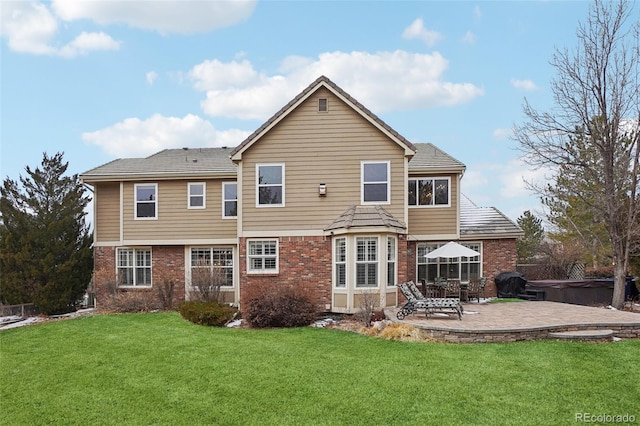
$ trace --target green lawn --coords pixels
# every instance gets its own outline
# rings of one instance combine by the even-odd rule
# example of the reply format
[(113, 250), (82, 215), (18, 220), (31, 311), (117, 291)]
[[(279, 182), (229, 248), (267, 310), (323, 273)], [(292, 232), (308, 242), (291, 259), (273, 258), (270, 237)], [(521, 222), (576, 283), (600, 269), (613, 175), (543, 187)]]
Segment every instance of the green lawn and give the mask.
[(307, 425), (574, 424), (576, 413), (631, 415), (640, 423), (640, 384), (638, 374), (640, 340), (600, 344), (544, 341), (497, 344), (457, 344), (393, 342), (337, 330), (308, 328), (265, 330), (211, 328), (190, 324), (175, 313), (100, 315), (0, 331), (0, 425), (140, 424), (187, 425)]

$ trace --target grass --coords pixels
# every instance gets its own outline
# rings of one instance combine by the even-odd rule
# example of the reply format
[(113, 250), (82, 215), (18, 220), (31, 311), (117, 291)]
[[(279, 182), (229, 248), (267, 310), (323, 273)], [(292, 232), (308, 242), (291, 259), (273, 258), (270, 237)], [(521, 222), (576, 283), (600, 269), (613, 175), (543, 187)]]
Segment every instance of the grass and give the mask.
[(394, 342), (337, 330), (308, 328), (261, 330), (212, 328), (190, 324), (175, 313), (92, 316), (2, 331), (0, 337), (0, 425), (146, 424), (287, 425), (492, 424), (574, 424), (576, 413), (635, 415), (639, 419), (640, 386), (636, 375), (640, 340), (601, 344), (549, 341), (466, 345), (460, 344)]
[(522, 302), (524, 301), (523, 299), (515, 298), (494, 298), (490, 300), (489, 299), (488, 303), (507, 303), (518, 302)]

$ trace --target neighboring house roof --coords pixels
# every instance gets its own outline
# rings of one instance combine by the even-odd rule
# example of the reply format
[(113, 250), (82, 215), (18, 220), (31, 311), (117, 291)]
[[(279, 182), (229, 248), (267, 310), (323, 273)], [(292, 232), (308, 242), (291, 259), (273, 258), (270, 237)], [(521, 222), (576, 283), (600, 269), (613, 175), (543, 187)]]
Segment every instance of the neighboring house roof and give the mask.
[(409, 173), (417, 173), (424, 172), (428, 173), (441, 172), (452, 172), (463, 173), (467, 167), (461, 162), (454, 158), (431, 143), (419, 143), (414, 145), (416, 148), (416, 153), (409, 162)]
[(462, 193), (460, 199), (460, 235), (464, 239), (487, 237), (494, 238), (498, 237), (507, 238), (522, 237), (524, 233), (519, 226), (497, 209), (493, 207), (478, 207)]
[(256, 142), (266, 133), (298, 106), (321, 87), (326, 88), (350, 106), (363, 117), (405, 149), (405, 155), (412, 155), (415, 151), (414, 145), (394, 130), (378, 117), (325, 76), (321, 76), (312, 83), (282, 108), (259, 128), (245, 139), (239, 146), (235, 148), (231, 154), (232, 159), (236, 162), (240, 160), (243, 152)]
[(223, 148), (200, 148), (166, 149), (150, 156), (145, 158), (132, 158), (115, 160), (90, 170), (80, 175), (81, 179), (88, 182), (99, 181), (138, 179), (168, 179), (180, 177), (200, 177), (204, 178), (213, 176), (222, 177), (227, 176), (236, 178), (237, 167), (230, 159), (231, 148)]
[(389, 213), (382, 207), (378, 205), (374, 206), (360, 206), (352, 205), (329, 225), (323, 230), (330, 231), (345, 229), (372, 227), (386, 227), (395, 232), (404, 233), (407, 229), (405, 224), (397, 219)]

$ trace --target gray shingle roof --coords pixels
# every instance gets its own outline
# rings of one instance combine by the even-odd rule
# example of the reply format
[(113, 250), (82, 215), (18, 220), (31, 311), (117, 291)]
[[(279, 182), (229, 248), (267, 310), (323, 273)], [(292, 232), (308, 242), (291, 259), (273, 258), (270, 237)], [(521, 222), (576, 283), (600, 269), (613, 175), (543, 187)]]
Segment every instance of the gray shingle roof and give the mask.
[(350, 229), (358, 227), (387, 227), (397, 232), (406, 232), (406, 227), (404, 223), (397, 219), (380, 206), (359, 206), (353, 205), (331, 223), (323, 230), (330, 231), (340, 229)]
[(478, 237), (518, 237), (524, 234), (522, 230), (510, 219), (494, 207), (478, 207), (462, 193), (460, 203), (460, 233), (463, 238)]
[(432, 173), (435, 172), (464, 172), (466, 166), (461, 162), (454, 158), (431, 143), (419, 143), (413, 145), (418, 149), (416, 153), (409, 162), (409, 173), (426, 172)]
[(88, 181), (93, 181), (115, 179), (129, 179), (186, 177), (231, 176), (237, 174), (237, 167), (230, 159), (231, 148), (221, 148), (166, 149), (150, 156), (145, 158), (138, 158), (118, 159), (80, 174), (81, 179)]

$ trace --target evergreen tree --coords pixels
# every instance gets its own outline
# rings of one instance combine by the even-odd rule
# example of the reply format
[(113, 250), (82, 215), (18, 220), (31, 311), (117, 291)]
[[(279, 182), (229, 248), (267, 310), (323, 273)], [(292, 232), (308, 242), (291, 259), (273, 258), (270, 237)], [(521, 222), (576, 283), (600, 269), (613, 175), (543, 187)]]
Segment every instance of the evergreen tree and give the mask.
[(537, 253), (544, 237), (544, 229), (542, 226), (542, 220), (538, 218), (527, 209), (517, 220), (517, 223), (524, 233), (524, 236), (517, 243), (517, 251), (518, 261), (524, 263), (530, 262)]
[(58, 153), (51, 157), (44, 153), (41, 168), (26, 167), (27, 177), (20, 176), (19, 183), (6, 177), (0, 190), (0, 215), (2, 222), (0, 229), (0, 266), (2, 274), (0, 280), (0, 302), (5, 304), (34, 303), (44, 314), (54, 314), (72, 311), (84, 293), (90, 281), (93, 266), (92, 237), (84, 218), (84, 210), (89, 200), (77, 175), (64, 176), (69, 164), (63, 162), (63, 153)]

